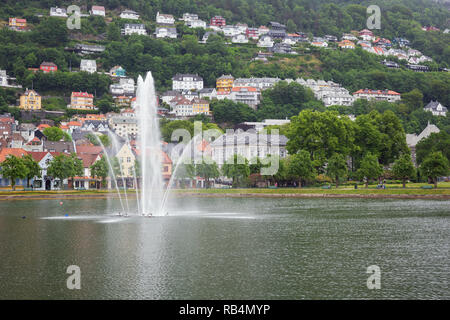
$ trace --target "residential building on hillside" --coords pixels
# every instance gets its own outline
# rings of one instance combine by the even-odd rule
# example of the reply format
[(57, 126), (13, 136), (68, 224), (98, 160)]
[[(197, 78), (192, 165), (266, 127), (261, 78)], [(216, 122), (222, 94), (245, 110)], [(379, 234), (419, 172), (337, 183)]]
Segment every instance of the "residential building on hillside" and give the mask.
[(231, 25), (225, 25), (227, 26), (223, 26), (222, 29), (223, 34), (228, 37), (232, 37), (237, 35), (241, 33), (239, 31), (235, 26)]
[(186, 25), (191, 28), (201, 28), (206, 29), (207, 25), (205, 21), (197, 19), (195, 20), (191, 20), (186, 22)]
[(110, 118), (109, 123), (110, 128), (118, 135), (123, 138), (127, 137), (136, 137), (139, 131), (137, 123), (137, 119), (133, 117), (115, 116)]
[(375, 38), (372, 31), (368, 30), (369, 29), (365, 29), (359, 32), (359, 37), (364, 40), (371, 41), (375, 40)]
[(209, 107), (209, 102), (206, 100), (201, 99), (197, 98), (194, 98), (192, 101), (192, 114), (195, 115), (200, 114), (204, 114), (209, 115), (210, 112)]
[(68, 17), (67, 12), (65, 8), (53, 7), (51, 7), (50, 10), (50, 16), (55, 17)]
[(44, 62), (46, 61), (42, 62), (40, 66), (40, 70), (45, 73), (56, 72), (58, 68), (57, 69), (57, 65), (52, 62)]
[(238, 87), (254, 87), (260, 90), (263, 90), (271, 88), (277, 83), (282, 80), (278, 78), (255, 78), (251, 77), (253, 78), (238, 78), (234, 80), (233, 86)]
[(41, 108), (41, 97), (36, 91), (32, 90), (30, 90), (27, 88), (25, 92), (20, 97), (20, 103), (19, 108), (23, 110), (30, 111), (40, 110)]
[(281, 126), (288, 124), (292, 121), (288, 119), (266, 119), (261, 122), (244, 122), (240, 124), (239, 123), (235, 129), (240, 128), (246, 131), (249, 129), (254, 129), (258, 132), (262, 130), (266, 127), (268, 126), (272, 126), (276, 125)]
[(355, 43), (349, 40), (342, 40), (342, 41), (338, 43), (339, 48), (348, 49), (355, 49)]
[(126, 70), (120, 66), (115, 66), (111, 68), (109, 74), (113, 77), (125, 77), (126, 75)]
[(209, 98), (209, 100), (211, 100), (217, 97), (217, 92), (215, 88), (204, 88), (198, 91), (200, 99)]
[(384, 90), (379, 90), (361, 89), (354, 93), (353, 96), (357, 99), (373, 100), (382, 101), (395, 102), (401, 100), (401, 94), (394, 91), (386, 89)]
[(293, 50), (292, 49), (291, 45), (290, 45), (286, 43), (275, 43), (273, 47), (268, 49), (270, 50), (269, 51), (280, 54), (296, 54), (298, 53)]
[(177, 33), (176, 28), (172, 27), (157, 27), (155, 33), (156, 38), (169, 38), (176, 39), (177, 37)]
[(82, 55), (87, 54), (95, 54), (102, 53), (104, 50), (105, 52), (105, 46), (99, 45), (80, 44), (76, 44), (74, 48), (75, 51)]
[(156, 19), (156, 23), (161, 24), (169, 24), (173, 25), (175, 23), (175, 19), (174, 19), (173, 15), (169, 14), (161, 14), (158, 12), (157, 11)]
[(424, 108), (424, 110), (430, 112), (435, 116), (446, 116), (446, 114), (448, 111), (448, 109), (439, 102), (437, 101), (430, 101)]
[(258, 32), (259, 36), (265, 35), (271, 30), (268, 27), (264, 26), (260, 26), (258, 29)]
[(231, 100), (235, 102), (243, 103), (249, 105), (251, 108), (256, 109), (260, 101), (260, 93), (258, 89), (254, 87), (236, 87), (236, 86), (232, 88), (231, 93)]
[(185, 22), (194, 21), (194, 20), (198, 20), (199, 18), (197, 14), (185, 13), (184, 13), (182, 18), (179, 19)]
[(18, 18), (12, 17), (14, 18), (9, 18), (9, 28), (14, 30), (18, 30), (18, 31), (26, 29), (27, 25), (27, 21), (26, 19)]
[(247, 38), (244, 34), (241, 34), (233, 36), (231, 40), (233, 44), (234, 43), (245, 44), (249, 42), (249, 40)]
[(96, 60), (85, 59), (81, 59), (80, 66), (80, 71), (84, 71), (90, 73), (94, 73), (97, 71), (97, 67)]
[(196, 74), (176, 74), (172, 79), (172, 89), (175, 90), (199, 90), (203, 89), (203, 78), (199, 76)]
[(268, 48), (272, 48), (274, 46), (274, 42), (270, 36), (266, 35), (260, 37), (258, 43), (257, 42), (257, 47)]
[(94, 105), (93, 101), (94, 97), (93, 94), (90, 94), (86, 92), (72, 92), (71, 97), (71, 103), (67, 107), (71, 109), (84, 110), (97, 110), (97, 109)]
[(55, 152), (67, 154), (71, 154), (71, 153), (75, 152), (74, 146), (73, 142), (59, 141), (53, 141), (45, 140), (43, 142), (44, 144), (43, 148), (45, 152)]
[(132, 10), (125, 10), (121, 12), (120, 17), (120, 18), (125, 19), (138, 20), (139, 18), (139, 14)]
[(246, 37), (250, 39), (258, 39), (259, 37), (259, 33), (258, 28), (247, 28), (245, 32)]
[(215, 16), (211, 18), (210, 23), (211, 26), (222, 27), (226, 25), (226, 19), (220, 16)]
[(134, 34), (143, 35), (147, 35), (147, 32), (144, 24), (130, 24), (126, 23), (121, 31), (123, 35), (130, 35)]
[(103, 16), (103, 18), (106, 14), (105, 8), (102, 6), (97, 6), (93, 5), (90, 14), (92, 15), (99, 16)]
[(233, 87), (234, 79), (234, 77), (230, 75), (223, 75), (217, 79), (216, 82), (216, 88), (218, 93), (227, 92), (229, 93)]

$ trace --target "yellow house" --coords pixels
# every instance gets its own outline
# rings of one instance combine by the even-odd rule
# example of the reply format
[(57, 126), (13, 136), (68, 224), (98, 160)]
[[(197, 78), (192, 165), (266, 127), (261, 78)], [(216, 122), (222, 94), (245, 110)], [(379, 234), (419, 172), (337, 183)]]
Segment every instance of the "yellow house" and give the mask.
[(192, 102), (193, 114), (209, 114), (209, 102), (205, 100), (197, 99), (193, 99)]
[(41, 97), (36, 91), (27, 89), (24, 94), (20, 96), (20, 103), (19, 108), (25, 110), (40, 110), (41, 108)]
[(223, 75), (217, 79), (216, 84), (217, 91), (220, 93), (227, 92), (231, 92), (232, 88), (233, 88), (234, 78), (233, 76), (229, 75)]
[(9, 27), (13, 29), (18, 29), (22, 30), (26, 28), (27, 24), (27, 20), (25, 19), (17, 18), (13, 17), (15, 18), (9, 18)]
[(116, 155), (117, 160), (119, 161), (122, 168), (122, 174), (118, 175), (125, 178), (130, 178), (134, 177), (134, 173), (133, 168), (135, 164), (135, 160), (136, 158), (132, 150), (128, 144), (123, 144), (123, 145), (120, 149)]

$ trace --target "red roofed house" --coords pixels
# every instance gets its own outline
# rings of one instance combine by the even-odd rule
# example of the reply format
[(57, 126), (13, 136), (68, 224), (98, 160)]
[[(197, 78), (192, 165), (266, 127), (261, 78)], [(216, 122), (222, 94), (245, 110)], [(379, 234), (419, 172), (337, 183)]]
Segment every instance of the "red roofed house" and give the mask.
[(9, 18), (9, 27), (16, 30), (24, 30), (27, 26), (27, 20), (25, 19), (17, 18), (13, 17), (15, 18)]
[(221, 27), (226, 25), (226, 19), (221, 16), (215, 16), (211, 18), (210, 23), (211, 26)]
[(231, 100), (235, 102), (245, 103), (254, 109), (256, 109), (256, 108), (259, 103), (260, 93), (258, 89), (254, 87), (233, 87), (231, 91)]
[(23, 147), (23, 149), (29, 152), (42, 152), (43, 150), (43, 143), (38, 137), (34, 137), (33, 139), (26, 143)]
[(91, 15), (105, 16), (105, 8), (102, 6), (94, 6), (96, 5), (92, 6)]
[(46, 124), (39, 124), (37, 128), (39, 131), (44, 132), (42, 131), (46, 128), (52, 127), (50, 125)]
[(71, 104), (67, 106), (70, 108), (80, 110), (97, 110), (93, 103), (94, 98), (93, 94), (90, 94), (86, 92), (72, 92), (71, 97)]
[(369, 29), (365, 29), (359, 32), (359, 37), (363, 39), (363, 40), (370, 41), (374, 40), (375, 38), (372, 31), (368, 30)]
[(51, 177), (47, 175), (47, 169), (50, 163), (58, 153), (43, 151), (45, 152), (28, 152), (32, 157), (39, 165), (41, 169), (41, 177), (34, 177), (32, 186), (34, 190), (50, 190), (58, 188), (60, 184), (58, 179)]
[(361, 89), (356, 92), (352, 95), (357, 99), (374, 100), (378, 101), (382, 101), (395, 102), (401, 100), (401, 94), (391, 90), (375, 90), (365, 89)]
[(52, 62), (42, 62), (40, 66), (40, 70), (45, 73), (56, 72), (57, 70), (57, 65)]
[(101, 150), (97, 153), (82, 153), (78, 151), (77, 147), (77, 157), (82, 160), (83, 164), (83, 176), (78, 176), (74, 177), (73, 186), (76, 189), (96, 189), (100, 187), (100, 183), (99, 179), (91, 177), (91, 171), (90, 167), (97, 161), (101, 159)]

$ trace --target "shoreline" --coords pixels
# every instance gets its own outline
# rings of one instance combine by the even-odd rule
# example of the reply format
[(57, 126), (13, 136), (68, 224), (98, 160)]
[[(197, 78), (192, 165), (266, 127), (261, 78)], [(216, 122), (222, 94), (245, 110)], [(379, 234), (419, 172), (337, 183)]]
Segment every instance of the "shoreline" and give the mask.
[[(310, 193), (308, 189), (303, 192), (278, 192), (276, 191), (268, 192), (262, 188), (263, 192), (240, 192), (234, 189), (216, 191), (206, 190), (197, 190), (193, 191), (174, 190), (173, 196), (178, 197), (218, 198), (300, 198), (304, 199), (313, 198), (333, 198), (337, 199), (341, 198), (370, 199), (412, 199), (435, 200), (450, 200), (450, 193), (427, 193), (423, 194), (417, 193), (370, 193), (370, 189), (364, 192), (358, 193), (351, 192), (345, 193), (346, 189), (329, 191), (315, 190), (323, 192)], [(32, 192), (14, 194), (14, 191), (9, 194), (0, 194), (0, 201), (40, 200), (60, 200), (83, 199), (98, 199), (119, 198), (117, 193), (113, 192), (97, 192), (91, 193), (71, 191), (67, 192), (62, 192), (47, 194), (39, 192), (35, 194)], [(130, 192), (126, 195), (130, 198), (135, 198), (136, 194)]]

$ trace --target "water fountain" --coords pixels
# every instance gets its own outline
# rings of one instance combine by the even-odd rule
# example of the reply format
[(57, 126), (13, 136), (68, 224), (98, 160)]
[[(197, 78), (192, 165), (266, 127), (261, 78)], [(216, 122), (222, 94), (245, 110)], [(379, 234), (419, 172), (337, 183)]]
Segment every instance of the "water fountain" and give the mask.
[(140, 153), (139, 157), (141, 178), (140, 197), (138, 201), (140, 201), (140, 214), (147, 216), (160, 216), (165, 215), (163, 203), (164, 195), (164, 190), (162, 174), (161, 151), (161, 141), (159, 124), (159, 120), (157, 116), (157, 99), (152, 74), (148, 72), (144, 81), (140, 75), (137, 82), (137, 90), (136, 94), (137, 100), (137, 106), (136, 114), (138, 122), (138, 134), (137, 147)]

